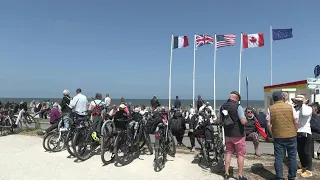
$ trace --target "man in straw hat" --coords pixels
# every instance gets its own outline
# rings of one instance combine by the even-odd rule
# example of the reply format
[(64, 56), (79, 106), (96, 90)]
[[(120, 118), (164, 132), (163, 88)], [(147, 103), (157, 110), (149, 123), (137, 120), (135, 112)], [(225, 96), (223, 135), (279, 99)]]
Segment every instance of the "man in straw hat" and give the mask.
[(309, 100), (307, 99), (302, 95), (298, 95), (292, 100), (296, 105), (296, 109), (299, 116), (299, 121), (297, 135), (297, 148), (301, 166), (297, 171), (297, 173), (301, 174), (302, 177), (311, 177), (312, 175), (312, 153), (313, 155), (312, 145), (313, 141), (312, 140), (312, 136), (310, 123), (312, 115), (312, 108), (306, 104), (308, 104)]

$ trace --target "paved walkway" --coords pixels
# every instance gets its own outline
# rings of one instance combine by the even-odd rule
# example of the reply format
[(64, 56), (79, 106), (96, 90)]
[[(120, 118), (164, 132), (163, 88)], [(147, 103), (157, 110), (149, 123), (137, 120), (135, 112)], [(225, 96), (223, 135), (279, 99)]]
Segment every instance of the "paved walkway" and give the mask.
[(43, 179), (58, 180), (66, 179), (71, 180), (103, 180), (112, 178), (114, 180), (166, 180), (170, 179), (181, 180), (192, 180), (196, 178), (203, 180), (215, 180), (224, 179), (220, 176), (212, 173), (208, 170), (202, 169), (195, 164), (190, 163), (194, 160), (193, 155), (179, 154), (174, 158), (169, 157), (169, 161), (166, 163), (166, 167), (160, 172), (154, 172), (153, 167), (153, 156), (147, 155), (141, 155), (140, 159), (136, 159), (129, 165), (121, 167), (117, 167), (112, 164), (103, 167), (99, 154), (84, 162), (76, 163), (74, 158), (68, 158), (68, 153), (64, 151), (57, 153), (52, 153), (44, 152), (42, 145), (42, 138), (29, 136), (15, 135), (11, 135), (9, 136), (0, 137), (0, 157), (1, 161), (0, 166), (1, 171), (0, 176), (0, 180), (45, 180)]

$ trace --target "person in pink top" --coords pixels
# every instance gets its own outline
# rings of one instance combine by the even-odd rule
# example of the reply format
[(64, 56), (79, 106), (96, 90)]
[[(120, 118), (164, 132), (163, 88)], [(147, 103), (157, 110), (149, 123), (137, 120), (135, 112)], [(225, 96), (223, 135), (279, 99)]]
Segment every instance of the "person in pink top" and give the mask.
[(120, 100), (120, 106), (118, 106), (124, 109), (124, 113), (125, 111), (128, 117), (130, 114), (128, 107), (124, 104), (127, 104), (125, 103), (125, 99), (122, 97)]

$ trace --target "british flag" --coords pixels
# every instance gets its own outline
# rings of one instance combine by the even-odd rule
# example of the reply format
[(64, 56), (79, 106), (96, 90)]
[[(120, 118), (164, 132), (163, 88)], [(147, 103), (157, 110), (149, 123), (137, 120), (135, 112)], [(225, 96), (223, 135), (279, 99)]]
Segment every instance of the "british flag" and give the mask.
[(214, 37), (210, 36), (203, 34), (205, 35), (197, 35), (196, 33), (195, 38), (196, 48), (207, 44), (214, 44)]

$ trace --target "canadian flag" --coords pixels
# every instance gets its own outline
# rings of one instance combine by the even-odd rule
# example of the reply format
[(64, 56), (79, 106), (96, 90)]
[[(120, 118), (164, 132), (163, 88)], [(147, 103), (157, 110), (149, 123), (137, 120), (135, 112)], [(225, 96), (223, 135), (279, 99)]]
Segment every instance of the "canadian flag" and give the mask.
[(243, 41), (243, 48), (249, 48), (260, 47), (264, 46), (264, 34), (262, 33), (259, 33), (255, 34), (244, 34), (242, 35)]

